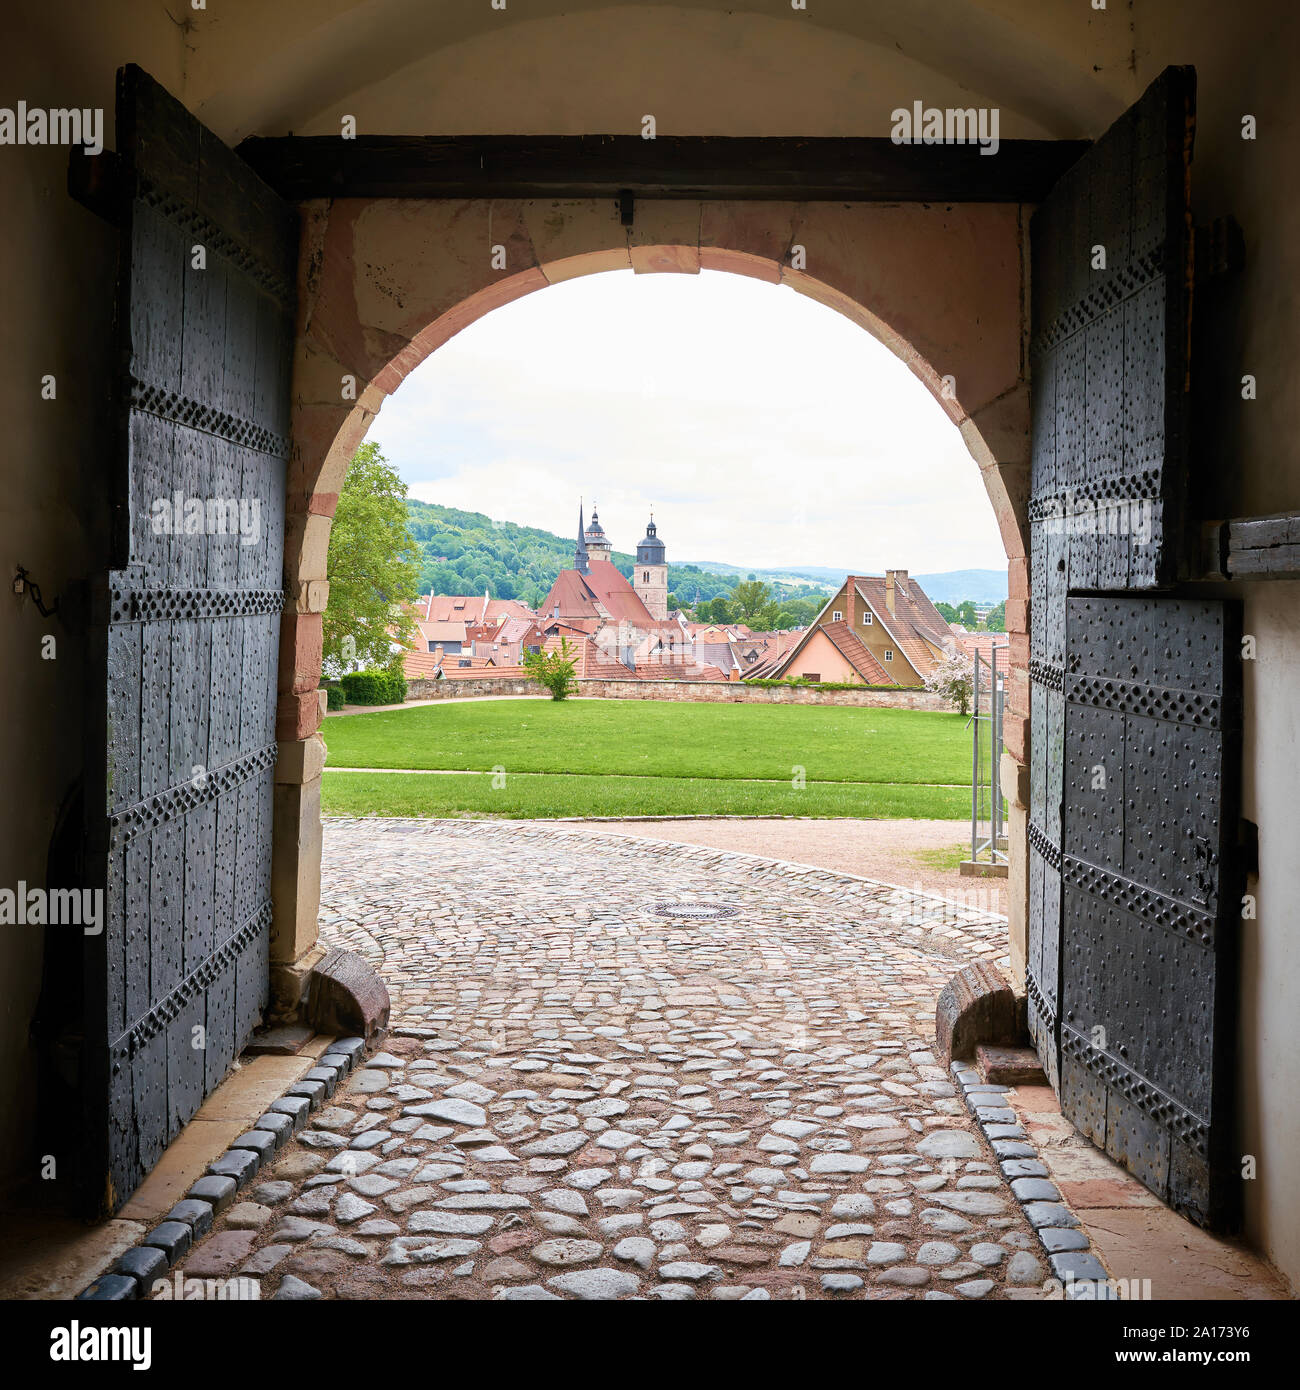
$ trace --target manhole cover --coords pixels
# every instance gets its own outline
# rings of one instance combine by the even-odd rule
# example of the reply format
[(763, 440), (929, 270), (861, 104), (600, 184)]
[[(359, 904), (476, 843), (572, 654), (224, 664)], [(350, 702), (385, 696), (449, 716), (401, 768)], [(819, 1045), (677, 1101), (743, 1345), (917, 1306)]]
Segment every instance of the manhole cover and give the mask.
[(713, 920), (734, 916), (738, 911), (737, 906), (721, 903), (697, 902), (660, 902), (652, 905), (651, 910), (654, 914), (662, 917), (679, 918), (698, 920)]

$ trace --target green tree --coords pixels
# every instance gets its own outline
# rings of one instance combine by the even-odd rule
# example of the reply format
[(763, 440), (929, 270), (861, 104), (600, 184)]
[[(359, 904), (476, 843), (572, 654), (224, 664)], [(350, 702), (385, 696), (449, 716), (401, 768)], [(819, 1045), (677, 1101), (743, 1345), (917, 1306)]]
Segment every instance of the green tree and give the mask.
[(991, 609), (985, 621), (985, 629), (990, 632), (1005, 632), (1005, 609), (1006, 605), (1004, 600)]
[(707, 623), (724, 624), (735, 621), (731, 604), (721, 596), (717, 596), (702, 603), (696, 608), (697, 620)]
[(521, 664), (530, 677), (549, 691), (553, 700), (562, 701), (577, 691), (574, 649), (566, 637), (561, 637), (560, 647), (548, 653), (544, 651), (528, 652), (523, 656)]
[(952, 605), (946, 602), (936, 602), (934, 606), (944, 620), (950, 623), (958, 621), (957, 614), (957, 609)]
[(323, 619), (323, 670), (335, 677), (357, 661), (381, 667), (398, 667), (401, 657), (390, 650), (394, 641), (408, 646), (415, 631), (414, 620), (404, 605), (418, 597), (419, 555), (409, 529), (405, 484), (385, 459), (376, 443), (361, 444), (345, 476), (331, 530), (327, 564), (330, 597)]
[(730, 606), (735, 620), (754, 627), (772, 603), (772, 591), (766, 583), (754, 580), (751, 575), (751, 579), (737, 584), (732, 592)]
[(969, 629), (976, 627), (977, 619), (973, 601), (967, 600), (958, 605), (956, 612), (956, 621)]

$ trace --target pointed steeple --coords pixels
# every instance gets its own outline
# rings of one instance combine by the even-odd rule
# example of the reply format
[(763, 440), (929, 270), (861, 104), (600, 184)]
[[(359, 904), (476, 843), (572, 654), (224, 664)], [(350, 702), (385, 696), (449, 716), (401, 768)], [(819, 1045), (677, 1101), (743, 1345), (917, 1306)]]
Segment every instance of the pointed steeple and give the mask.
[(580, 498), (580, 509), (576, 548), (575, 549), (574, 568), (580, 573), (589, 574), (589, 559), (585, 536), (585, 528), (582, 503)]

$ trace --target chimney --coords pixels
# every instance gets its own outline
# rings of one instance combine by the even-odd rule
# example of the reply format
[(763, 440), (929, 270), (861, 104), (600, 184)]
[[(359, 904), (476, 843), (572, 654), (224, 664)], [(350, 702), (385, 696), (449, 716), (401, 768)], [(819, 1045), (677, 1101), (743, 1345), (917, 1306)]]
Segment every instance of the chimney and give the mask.
[(846, 582), (846, 606), (845, 610), (847, 622), (851, 631), (856, 631), (856, 576), (848, 575)]
[(885, 570), (885, 589), (886, 605), (891, 615), (895, 614), (895, 599), (896, 593), (906, 598), (907, 593), (906, 586), (908, 571), (904, 570)]
[(436, 665), (441, 666), (444, 659), (444, 649), (441, 643), (435, 645), (433, 654), (435, 658)]

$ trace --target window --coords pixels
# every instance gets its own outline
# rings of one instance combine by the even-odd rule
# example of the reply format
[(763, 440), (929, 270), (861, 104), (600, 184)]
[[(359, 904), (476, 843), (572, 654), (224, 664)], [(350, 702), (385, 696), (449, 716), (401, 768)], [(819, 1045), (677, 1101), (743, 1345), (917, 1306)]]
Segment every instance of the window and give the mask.
[(873, 615), (869, 610), (863, 613), (863, 625), (866, 626), (872, 625), (874, 620)]
[(808, 672), (804, 672), (804, 678), (810, 682), (820, 682), (821, 678), (820, 673)]
[(458, 659), (458, 668), (472, 668), (472, 661), (466, 658)]
[(892, 649), (885, 649), (883, 654), (885, 662), (892, 662), (894, 654)]
[(428, 641), (427, 648), (430, 653), (434, 652), (436, 644), (434, 641)]
[(833, 610), (832, 615), (832, 622), (839, 622), (843, 620), (843, 612), (840, 610)]
[(649, 571), (643, 571), (643, 583), (649, 584), (650, 580), (650, 575)]

